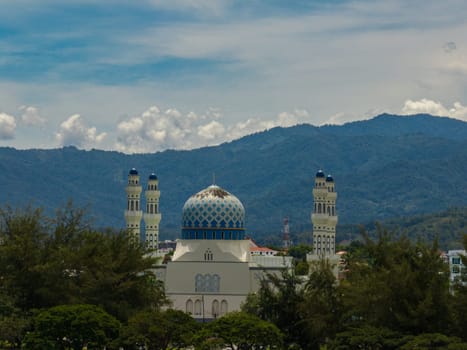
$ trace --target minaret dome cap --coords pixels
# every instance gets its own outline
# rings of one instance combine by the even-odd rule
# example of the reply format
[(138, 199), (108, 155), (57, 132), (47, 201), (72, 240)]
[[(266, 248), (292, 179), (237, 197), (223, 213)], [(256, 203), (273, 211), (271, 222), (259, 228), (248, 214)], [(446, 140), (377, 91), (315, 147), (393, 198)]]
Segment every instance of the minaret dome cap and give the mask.
[(321, 170), (320, 170), (316, 173), (316, 177), (319, 178), (324, 178), (325, 176), (324, 172)]
[(138, 170), (137, 172), (136, 168), (131, 168), (130, 172), (129, 170), (129, 175), (138, 175)]
[(333, 177), (331, 175), (327, 175), (326, 180), (326, 182), (334, 182)]
[(155, 173), (151, 173), (149, 177), (149, 180), (157, 180), (158, 179)]

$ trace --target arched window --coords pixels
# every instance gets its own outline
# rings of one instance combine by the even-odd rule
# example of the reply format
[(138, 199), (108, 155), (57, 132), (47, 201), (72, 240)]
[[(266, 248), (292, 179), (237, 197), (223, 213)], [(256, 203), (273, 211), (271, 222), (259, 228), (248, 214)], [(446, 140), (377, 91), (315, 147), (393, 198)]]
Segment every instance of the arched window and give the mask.
[(195, 301), (194, 310), (194, 315), (201, 315), (202, 311), (202, 306), (201, 299), (200, 301), (199, 299)]
[(327, 214), (330, 215), (331, 215), (330, 205), (329, 207), (328, 205), (327, 210)]
[(228, 311), (228, 304), (226, 300), (222, 300), (221, 304), (221, 308), (220, 313), (221, 315), (225, 315)]
[(332, 216), (335, 216), (335, 208), (336, 207), (332, 206)]
[(130, 202), (130, 210), (133, 211), (134, 209), (134, 202), (132, 199)]
[(217, 317), (219, 314), (219, 304), (218, 300), (214, 300), (212, 304), (212, 314), (213, 318), (217, 318)]
[(321, 203), (319, 203), (318, 206), (318, 213), (321, 213)]
[(189, 298), (186, 302), (186, 313), (193, 314), (193, 301), (190, 299)]
[(139, 210), (139, 201), (135, 201), (135, 206), (136, 210)]

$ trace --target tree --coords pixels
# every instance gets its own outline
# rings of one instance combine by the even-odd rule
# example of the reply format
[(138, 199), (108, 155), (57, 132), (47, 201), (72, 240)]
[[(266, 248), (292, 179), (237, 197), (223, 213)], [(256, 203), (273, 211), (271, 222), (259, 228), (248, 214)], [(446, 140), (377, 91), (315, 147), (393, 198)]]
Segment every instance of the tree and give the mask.
[(329, 350), (365, 349), (366, 350), (395, 350), (400, 348), (407, 340), (399, 333), (386, 328), (378, 328), (370, 326), (361, 326), (363, 327), (350, 328), (345, 331), (336, 334), (335, 338), (329, 343)]
[[(216, 320), (209, 325), (209, 333), (205, 334), (205, 338), (203, 344), (209, 343), (222, 344), (221, 348), (228, 347), (241, 350), (260, 349), (281, 348), (283, 341), (283, 336), (277, 327), (273, 324), (263, 320), (253, 315), (243, 312), (232, 312)], [(212, 339), (216, 339), (215, 343)]]
[(52, 218), (45, 217), (40, 209), (27, 208), (23, 210), (14, 210), (9, 207), (0, 210), (0, 277), (3, 292), (7, 295), (15, 297), (15, 305), (21, 312), (26, 313), (33, 309), (49, 308), (57, 305), (70, 304), (90, 304), (101, 305), (105, 310), (123, 321), (136, 312), (148, 307), (157, 308), (166, 303), (163, 287), (156, 279), (151, 270), (157, 260), (146, 255), (143, 248), (130, 243), (125, 232), (116, 233), (109, 230), (102, 233), (91, 229), (83, 209), (76, 209), (69, 203)]
[(347, 279), (341, 283), (341, 287), (346, 313), (345, 321), (347, 326), (356, 327), (364, 324), (376, 327), (384, 327), (404, 333), (415, 334), (426, 332), (441, 332), (446, 331), (449, 325), (449, 284), (446, 264), (441, 259), (436, 240), (431, 246), (421, 242), (413, 243), (404, 235), (395, 241), (389, 232), (379, 226), (377, 239), (373, 241), (363, 232), (365, 254), (361, 254), (365, 259), (357, 258), (348, 262)]
[(193, 318), (184, 312), (171, 309), (163, 311), (156, 311), (152, 310), (139, 312), (130, 318), (127, 326), (122, 330), (121, 343), (130, 348), (138, 349), (143, 344), (147, 350), (164, 350), (168, 348), (180, 349), (185, 348), (193, 344), (193, 337), (199, 326)]
[(337, 287), (337, 282), (332, 271), (329, 261), (322, 259), (311, 266), (311, 272), (307, 281), (304, 287), (304, 298), (299, 310), (302, 315), (302, 319), (303, 327), (306, 331), (309, 346), (307, 347), (312, 348), (319, 349), (320, 345), (326, 343), (328, 339), (333, 338), (340, 326), (340, 321), (342, 309), (340, 293)]
[(40, 266), (45, 259), (45, 247), (46, 243), (49, 238), (48, 232), (48, 228), (44, 220), (43, 214), (41, 209), (33, 209), (29, 207), (23, 210), (18, 209), (14, 211), (11, 207), (7, 206), (0, 210), (0, 278), (4, 292), (8, 295), (15, 296), (15, 304), (22, 310), (41, 307), (44, 302), (39, 292), (44, 284), (44, 276), (41, 272)]
[(20, 348), (23, 339), (30, 324), (30, 318), (15, 306), (14, 298), (4, 293), (0, 286), (0, 348), (2, 348), (2, 343), (6, 347), (11, 347)]
[(249, 296), (242, 307), (243, 311), (253, 314), (264, 320), (272, 323), (278, 327), (284, 334), (284, 342), (287, 347), (296, 344), (305, 349), (308, 345), (307, 335), (304, 331), (303, 315), (300, 310), (304, 300), (304, 293), (301, 279), (294, 274), (284, 270), (281, 275), (268, 274), (260, 283), (260, 287), (257, 293)]
[(97, 348), (107, 346), (118, 337), (120, 326), (120, 322), (100, 308), (93, 305), (64, 305), (54, 307), (44, 311), (39, 312), (34, 318), (33, 325), (33, 331), (27, 335), (24, 343), (26, 349), (65, 349), (70, 348), (76, 350), (80, 350), (86, 346)]
[[(465, 341), (467, 341), (467, 335), (465, 331), (465, 327), (467, 323), (467, 271), (464, 270), (460, 281), (456, 281), (453, 287), (452, 306), (452, 318), (453, 322), (452, 327), (452, 333), (457, 336), (461, 338)], [(464, 249), (467, 250), (467, 233), (463, 237)], [(464, 266), (467, 266), (467, 256), (461, 256), (462, 262)]]

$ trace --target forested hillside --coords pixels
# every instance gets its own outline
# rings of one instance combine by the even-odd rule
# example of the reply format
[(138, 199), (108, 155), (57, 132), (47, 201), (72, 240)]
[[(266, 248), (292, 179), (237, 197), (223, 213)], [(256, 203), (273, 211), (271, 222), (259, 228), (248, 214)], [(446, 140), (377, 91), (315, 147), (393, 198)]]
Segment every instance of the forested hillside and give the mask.
[(289, 216), (292, 232), (311, 231), (310, 212), (312, 205), (311, 192), (316, 171), (321, 168), (334, 176), (338, 193), (337, 205), (340, 224), (363, 223), (390, 218), (442, 211), (455, 206), (460, 207), (467, 206), (467, 123), (453, 119), (420, 115), (408, 117), (381, 115), (370, 120), (335, 126), (316, 127), (309, 125), (301, 125), (289, 128), (275, 128), (214, 147), (209, 147), (188, 151), (167, 151), (150, 154), (125, 155), (120, 153), (95, 150), (85, 151), (72, 147), (50, 150), (17, 150), (10, 148), (0, 148), (0, 203), (15, 206), (31, 203), (35, 206), (43, 206), (49, 213), (72, 199), (76, 206), (88, 206), (97, 226), (124, 227), (123, 212), (126, 201), (124, 188), (128, 171), (132, 166), (138, 168), (144, 185), (148, 175), (153, 171), (158, 175), (161, 192), (161, 234), (163, 239), (178, 237), (181, 209), (188, 197), (211, 184), (214, 172), (217, 184), (236, 195), (244, 204), (247, 215), (247, 229), (252, 236), (258, 238), (273, 234), (280, 234), (282, 217)]
[(337, 231), (337, 241), (343, 241), (361, 239), (360, 233), (363, 227), (371, 236), (375, 236), (378, 224), (393, 233), (396, 237), (404, 235), (416, 240), (420, 239), (426, 242), (430, 242), (437, 239), (441, 248), (445, 250), (462, 248), (462, 237), (467, 234), (467, 207), (462, 208), (451, 208), (448, 210), (436, 213), (416, 215), (407, 217), (392, 218), (378, 223), (372, 222), (365, 225), (348, 224), (340, 226)]

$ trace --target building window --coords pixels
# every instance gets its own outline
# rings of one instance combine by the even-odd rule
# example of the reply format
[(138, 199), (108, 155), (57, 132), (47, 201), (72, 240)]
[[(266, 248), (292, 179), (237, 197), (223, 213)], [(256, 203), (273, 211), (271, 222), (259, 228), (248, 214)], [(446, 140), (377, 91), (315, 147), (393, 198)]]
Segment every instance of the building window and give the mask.
[(190, 299), (188, 299), (186, 303), (186, 313), (193, 314), (193, 301)]
[(460, 265), (461, 263), (461, 258), (459, 257), (453, 257), (451, 261), (453, 263), (451, 264)]
[(218, 300), (214, 300), (212, 304), (212, 314), (213, 318), (217, 318), (217, 317), (219, 314), (219, 304)]
[(221, 305), (221, 309), (220, 313), (221, 315), (225, 315), (228, 311), (228, 304), (226, 300), (222, 300)]
[(203, 292), (216, 293), (220, 291), (220, 276), (217, 274), (207, 274), (201, 275), (203, 274), (197, 274), (195, 277), (195, 291), (198, 292)]
[(204, 260), (207, 261), (212, 261), (213, 259), (213, 254), (212, 252), (209, 248), (205, 251), (204, 256)]
[(194, 310), (194, 315), (201, 315), (202, 309), (201, 299), (200, 301), (199, 299), (195, 301)]

